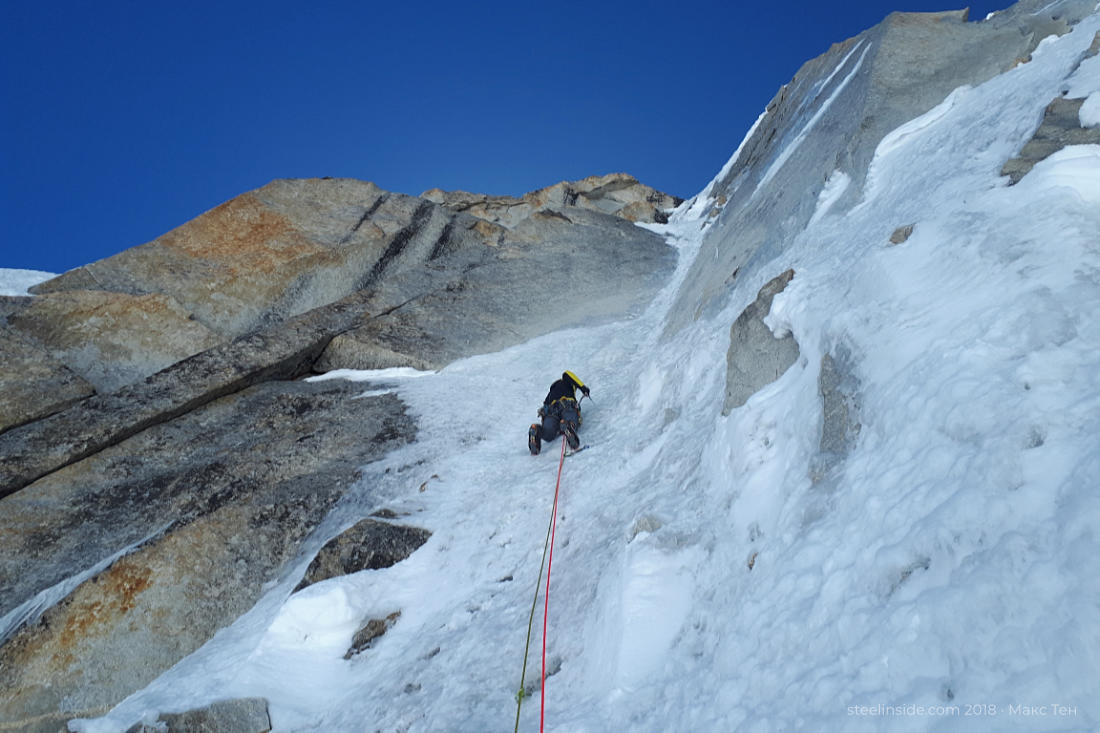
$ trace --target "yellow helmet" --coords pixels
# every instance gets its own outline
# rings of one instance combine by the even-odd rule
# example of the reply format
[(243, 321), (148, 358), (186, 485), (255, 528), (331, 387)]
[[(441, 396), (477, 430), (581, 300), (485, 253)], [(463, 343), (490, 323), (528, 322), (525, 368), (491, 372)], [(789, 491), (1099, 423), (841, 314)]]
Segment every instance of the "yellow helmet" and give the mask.
[(572, 371), (566, 370), (562, 375), (562, 379), (573, 384), (575, 388), (579, 388), (585, 396), (589, 396), (590, 390)]

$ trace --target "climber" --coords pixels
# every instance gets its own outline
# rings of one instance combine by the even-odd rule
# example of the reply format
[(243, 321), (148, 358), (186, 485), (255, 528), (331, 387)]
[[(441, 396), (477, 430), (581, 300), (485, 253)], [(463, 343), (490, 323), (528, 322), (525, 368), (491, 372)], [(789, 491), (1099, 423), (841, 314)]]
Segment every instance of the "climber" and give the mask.
[(532, 455), (538, 455), (541, 450), (542, 440), (550, 441), (563, 433), (570, 448), (575, 451), (580, 447), (577, 431), (582, 421), (580, 408), (576, 398), (576, 390), (580, 389), (584, 397), (590, 397), (590, 390), (573, 372), (566, 370), (561, 378), (552, 384), (542, 406), (537, 410), (542, 423), (534, 423), (529, 427), (528, 446)]

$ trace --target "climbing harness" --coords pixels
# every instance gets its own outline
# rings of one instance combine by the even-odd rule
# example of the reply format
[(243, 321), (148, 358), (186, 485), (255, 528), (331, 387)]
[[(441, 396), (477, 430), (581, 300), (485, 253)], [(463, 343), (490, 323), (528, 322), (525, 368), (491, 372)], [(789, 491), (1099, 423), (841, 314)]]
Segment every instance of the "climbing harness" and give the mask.
[(556, 520), (562, 470), (566, 453), (566, 442), (563, 436), (562, 443), (562, 450), (558, 469), (551, 517), (544, 546), (544, 550), (529, 619), (523, 665), (519, 689), (516, 695), (517, 707), (515, 730), (518, 733), (522, 702), (527, 694), (524, 685), (534, 615), (540, 587), (542, 583), (542, 568), (546, 566), (546, 581), (544, 597), (544, 613), (542, 651), (542, 664), (540, 690), (540, 733), (544, 730), (544, 720), (546, 665), (546, 641), (548, 617), (550, 570), (552, 562), (554, 537), (556, 533)]

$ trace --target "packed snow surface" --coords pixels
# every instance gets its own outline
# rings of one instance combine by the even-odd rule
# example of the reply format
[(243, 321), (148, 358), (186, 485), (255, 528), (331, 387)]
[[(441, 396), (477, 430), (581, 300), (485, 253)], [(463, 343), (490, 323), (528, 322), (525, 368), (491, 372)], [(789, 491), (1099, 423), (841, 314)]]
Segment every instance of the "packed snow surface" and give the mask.
[[(528, 622), (550, 517), (559, 453), (555, 442), (537, 458), (526, 454), (525, 432), (550, 382), (569, 368), (591, 385), (581, 437), (591, 448), (564, 462), (549, 607), (546, 721), (552, 731), (997, 730), (1094, 730), (1100, 727), (1100, 493), (1100, 318), (1100, 155), (1095, 147), (1066, 148), (1010, 188), (997, 171), (1023, 145), (1100, 27), (1095, 15), (1061, 38), (1044, 42), (1031, 61), (976, 88), (961, 88), (939, 107), (882, 141), (860, 203), (843, 212), (829, 206), (850, 176), (837, 174), (815, 220), (772, 262), (731, 285), (726, 308), (661, 341), (662, 324), (706, 232), (704, 212), (686, 207), (662, 230), (681, 254), (677, 272), (646, 314), (631, 321), (556, 333), (505, 351), (460, 361), (436, 373), (356, 373), (368, 393), (392, 389), (421, 421), (418, 441), (374, 464), (311, 547), (383, 506), (434, 533), (426, 545), (395, 567), (327, 580), (291, 596), (309, 556), (277, 583), (251, 612), (104, 718), (76, 724), (83, 731), (121, 731), (139, 718), (237, 696), (266, 696), (276, 731), (499, 731), (513, 729)], [(795, 277), (774, 302), (770, 325), (795, 335), (801, 360), (725, 418), (721, 415), (730, 325), (764, 283), (791, 266)], [(821, 361), (832, 353), (852, 389), (858, 436), (845, 454), (821, 464)], [(520, 729), (538, 727), (541, 593)], [(372, 649), (345, 661), (352, 636), (364, 621), (402, 613)], [(891, 231), (915, 223), (907, 243), (890, 246)]]
[(843, 171), (837, 170), (832, 173), (826, 181), (825, 185), (819, 195), (817, 205), (810, 221), (810, 225), (816, 224), (822, 217), (826, 215), (847, 189), (851, 182), (850, 176)]
[(1083, 103), (1079, 113), (1080, 124), (1084, 127), (1088, 128), (1100, 126), (1100, 91), (1091, 93)]
[(55, 274), (43, 271), (5, 268), (0, 268), (0, 296), (23, 296), (28, 294), (28, 289), (40, 283), (53, 278)]

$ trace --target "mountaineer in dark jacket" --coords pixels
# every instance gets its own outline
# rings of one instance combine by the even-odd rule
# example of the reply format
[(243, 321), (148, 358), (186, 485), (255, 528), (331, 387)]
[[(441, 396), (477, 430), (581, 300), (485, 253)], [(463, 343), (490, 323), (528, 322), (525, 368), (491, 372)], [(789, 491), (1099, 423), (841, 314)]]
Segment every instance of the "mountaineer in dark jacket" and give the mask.
[(566, 370), (561, 378), (552, 384), (542, 406), (537, 410), (542, 423), (534, 423), (529, 427), (528, 444), (531, 455), (539, 455), (542, 441), (550, 441), (563, 433), (571, 450), (576, 450), (581, 446), (576, 432), (582, 421), (579, 404), (576, 399), (576, 389), (580, 390), (585, 397), (589, 396), (590, 390), (573, 372)]

